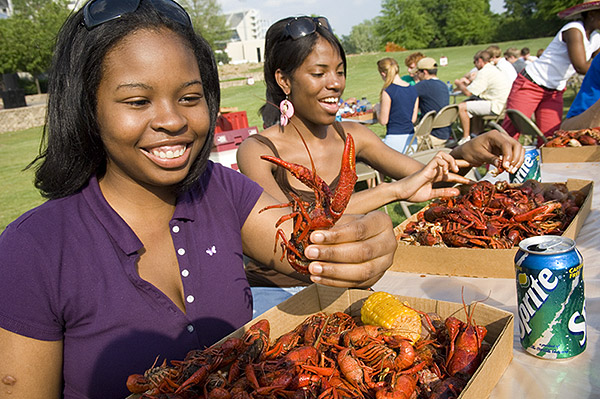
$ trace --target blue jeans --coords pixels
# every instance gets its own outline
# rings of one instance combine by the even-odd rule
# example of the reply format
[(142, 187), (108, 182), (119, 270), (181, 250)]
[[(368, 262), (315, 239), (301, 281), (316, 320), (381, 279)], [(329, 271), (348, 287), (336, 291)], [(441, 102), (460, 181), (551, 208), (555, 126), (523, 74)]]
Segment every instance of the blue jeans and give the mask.
[(284, 288), (276, 287), (251, 287), (253, 298), (253, 318), (255, 318), (271, 308), (275, 306), (307, 287), (304, 286), (300, 286), (296, 287), (288, 287)]

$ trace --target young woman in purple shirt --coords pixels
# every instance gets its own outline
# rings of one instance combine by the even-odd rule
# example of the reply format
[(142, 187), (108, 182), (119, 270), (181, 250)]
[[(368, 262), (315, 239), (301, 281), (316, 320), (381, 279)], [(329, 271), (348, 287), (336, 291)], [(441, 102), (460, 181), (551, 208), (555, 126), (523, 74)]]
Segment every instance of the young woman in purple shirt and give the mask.
[[(12, 222), (0, 236), (0, 341), (2, 393), (10, 391), (13, 398), (115, 398), (127, 396), (126, 376), (144, 371), (156, 361), (182, 359), (190, 349), (204, 348), (251, 320), (252, 296), (243, 270), (243, 252), (285, 274), (293, 271), (264, 239), (275, 238), (275, 223), (286, 209), (257, 213), (260, 208), (279, 202), (241, 174), (208, 161), (220, 97), (216, 65), (209, 45), (194, 33), (188, 14), (171, 0), (93, 0), (69, 17), (59, 34), (49, 81), (49, 101), (44, 147), (38, 158), (35, 185), (49, 201)], [(396, 244), (389, 218), (379, 211), (362, 216), (347, 216), (331, 230), (314, 232), (305, 254), (312, 259), (310, 281), (341, 287), (368, 287), (380, 278), (391, 263)], [(282, 226), (289, 236), (291, 225)]]

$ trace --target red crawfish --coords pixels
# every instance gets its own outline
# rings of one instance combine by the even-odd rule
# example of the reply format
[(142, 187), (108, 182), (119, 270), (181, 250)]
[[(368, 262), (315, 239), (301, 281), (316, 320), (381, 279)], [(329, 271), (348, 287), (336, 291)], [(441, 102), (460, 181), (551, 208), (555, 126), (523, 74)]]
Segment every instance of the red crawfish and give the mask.
[(291, 237), (287, 239), (283, 230), (279, 228), (276, 233), (275, 252), (280, 238), (283, 252), (281, 259), (287, 255), (287, 260), (294, 269), (300, 273), (309, 274), (308, 269), (309, 261), (304, 255), (304, 250), (310, 243), (309, 237), (312, 231), (320, 229), (330, 229), (342, 215), (346, 208), (354, 189), (357, 178), (355, 170), (355, 148), (352, 136), (347, 133), (341, 165), (340, 175), (337, 188), (334, 193), (325, 181), (316, 174), (314, 163), (309, 153), (312, 168), (310, 169), (302, 165), (287, 162), (277, 157), (265, 155), (261, 156), (262, 159), (269, 161), (284, 168), (305, 185), (313, 190), (315, 195), (315, 203), (310, 203), (303, 201), (294, 193), (290, 193), (293, 200), (288, 203), (269, 206), (264, 208), (260, 212), (268, 209), (277, 208), (292, 207), (292, 212), (283, 216), (277, 221), (276, 228), (289, 219), (294, 219), (294, 225)]

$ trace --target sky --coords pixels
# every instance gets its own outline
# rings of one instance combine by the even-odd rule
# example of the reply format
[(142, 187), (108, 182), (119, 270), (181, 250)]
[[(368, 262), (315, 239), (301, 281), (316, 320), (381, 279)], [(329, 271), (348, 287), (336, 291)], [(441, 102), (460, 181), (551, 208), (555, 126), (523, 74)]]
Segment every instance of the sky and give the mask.
[[(247, 9), (255, 9), (259, 11), (262, 19), (267, 20), (268, 26), (278, 20), (289, 16), (306, 15), (321, 15), (327, 17), (335, 32), (338, 36), (349, 35), (352, 27), (366, 20), (372, 19), (380, 14), (381, 9), (379, 0), (272, 0), (219, 0), (224, 13), (240, 11)], [(503, 0), (490, 0), (491, 10), (498, 13), (503, 9)]]

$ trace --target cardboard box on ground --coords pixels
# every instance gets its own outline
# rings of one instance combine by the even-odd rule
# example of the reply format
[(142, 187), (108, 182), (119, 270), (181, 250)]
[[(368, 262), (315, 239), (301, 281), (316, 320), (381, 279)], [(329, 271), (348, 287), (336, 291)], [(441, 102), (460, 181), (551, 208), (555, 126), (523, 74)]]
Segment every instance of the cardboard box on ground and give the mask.
[[(411, 245), (399, 240), (392, 267), (389, 270), (400, 272), (407, 272), (421, 274), (450, 275), (455, 276), (501, 278), (515, 279), (514, 258), (519, 248), (503, 249), (461, 248), (433, 247)], [(569, 179), (566, 183), (569, 190), (582, 190), (586, 194), (586, 198), (578, 213), (564, 232), (564, 236), (575, 240), (584, 223), (591, 209), (593, 186), (593, 182), (589, 180)], [(407, 223), (416, 220), (417, 215), (415, 214), (394, 229), (397, 238), (403, 232)], [(554, 183), (542, 183), (546, 186)]]

